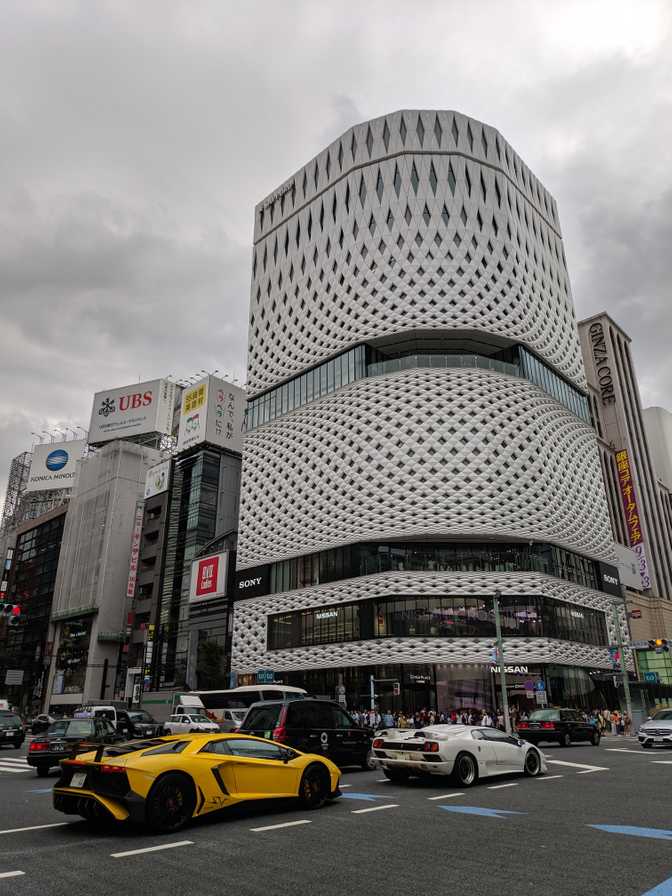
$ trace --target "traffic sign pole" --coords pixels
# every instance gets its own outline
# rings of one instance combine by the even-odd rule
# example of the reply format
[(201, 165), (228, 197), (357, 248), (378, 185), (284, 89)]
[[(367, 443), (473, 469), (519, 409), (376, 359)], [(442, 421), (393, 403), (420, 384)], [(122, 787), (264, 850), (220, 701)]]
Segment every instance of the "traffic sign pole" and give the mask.
[(494, 592), (493, 603), (495, 619), (497, 646), (499, 657), (500, 680), (503, 712), (505, 729), (508, 734), (511, 734), (511, 728), (508, 703), (508, 696), (506, 684), (506, 676), (504, 660), (503, 643), (501, 628), (500, 610), (499, 601), (502, 593), (498, 590)]

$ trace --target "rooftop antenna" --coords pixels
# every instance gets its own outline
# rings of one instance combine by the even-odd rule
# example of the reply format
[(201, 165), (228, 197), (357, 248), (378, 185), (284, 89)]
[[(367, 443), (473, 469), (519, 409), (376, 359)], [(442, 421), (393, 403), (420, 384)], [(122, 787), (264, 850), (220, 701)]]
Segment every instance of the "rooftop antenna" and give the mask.
[(40, 444), (42, 444), (43, 440), (42, 435), (39, 434), (34, 432), (31, 432), (31, 435), (38, 439)]
[(53, 436), (50, 432), (46, 431), (41, 431), (44, 435), (49, 437), (51, 442), (53, 443), (54, 439), (53, 440)]

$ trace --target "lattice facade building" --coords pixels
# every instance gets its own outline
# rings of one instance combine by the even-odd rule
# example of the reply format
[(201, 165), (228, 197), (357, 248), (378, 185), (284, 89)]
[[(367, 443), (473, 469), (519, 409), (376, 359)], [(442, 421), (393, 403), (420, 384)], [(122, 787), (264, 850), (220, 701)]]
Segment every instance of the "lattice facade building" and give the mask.
[(493, 591), (504, 594), (506, 652), (562, 698), (589, 701), (597, 670), (608, 669), (612, 597), (603, 590), (604, 575), (613, 574), (613, 542), (555, 201), (495, 129), (454, 112), (403, 111), (354, 126), (256, 207), (248, 359), (248, 432), (245, 440), (238, 562), (240, 585), (235, 613), (232, 667), (240, 674), (270, 668), (321, 693), (346, 693), (349, 704), (362, 702), (367, 676), (403, 681), (402, 702), (458, 702), (454, 681), (479, 680), (475, 700), (492, 705), (489, 674)]

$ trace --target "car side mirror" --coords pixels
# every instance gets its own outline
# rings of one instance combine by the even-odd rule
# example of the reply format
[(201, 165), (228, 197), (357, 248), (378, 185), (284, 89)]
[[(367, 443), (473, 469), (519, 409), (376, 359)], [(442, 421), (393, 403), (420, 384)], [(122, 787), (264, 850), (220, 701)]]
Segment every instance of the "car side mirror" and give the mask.
[(284, 748), (280, 750), (283, 763), (286, 764), (294, 757), (293, 751)]

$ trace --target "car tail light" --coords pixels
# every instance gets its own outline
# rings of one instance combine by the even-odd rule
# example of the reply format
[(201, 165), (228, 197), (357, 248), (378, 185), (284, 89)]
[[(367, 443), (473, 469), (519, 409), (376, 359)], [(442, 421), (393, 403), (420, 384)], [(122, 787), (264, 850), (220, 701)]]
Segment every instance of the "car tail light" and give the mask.
[(519, 728), (517, 729), (528, 729), (529, 727), (529, 723), (527, 722), (519, 722), (517, 727)]
[(41, 742), (33, 741), (29, 746), (29, 752), (34, 752), (47, 750), (49, 746), (48, 742)]
[(280, 725), (273, 729), (272, 738), (275, 741), (281, 742), (285, 740), (287, 736), (286, 729), (284, 725)]
[(439, 743), (435, 742), (428, 741), (423, 744), (423, 752), (428, 753), (435, 753), (439, 752)]
[(541, 724), (542, 729), (549, 730), (554, 730), (555, 728), (555, 723), (546, 721)]
[(126, 768), (117, 766), (106, 764), (101, 764), (98, 770), (104, 774), (123, 774)]
[(372, 747), (377, 749), (383, 747), (384, 743), (383, 739), (379, 738), (377, 738), (372, 742)]

